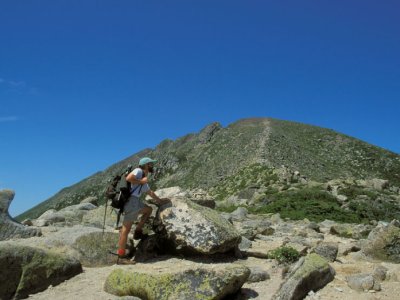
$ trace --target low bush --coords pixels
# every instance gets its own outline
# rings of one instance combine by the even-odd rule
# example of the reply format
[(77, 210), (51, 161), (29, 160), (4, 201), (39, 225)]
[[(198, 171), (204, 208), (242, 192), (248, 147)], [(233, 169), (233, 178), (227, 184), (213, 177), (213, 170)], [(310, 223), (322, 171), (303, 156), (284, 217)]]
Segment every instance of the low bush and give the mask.
[(300, 255), (300, 253), (295, 249), (291, 247), (283, 246), (273, 250), (268, 253), (268, 257), (272, 259), (276, 259), (279, 263), (284, 264), (289, 264), (295, 262), (299, 259)]

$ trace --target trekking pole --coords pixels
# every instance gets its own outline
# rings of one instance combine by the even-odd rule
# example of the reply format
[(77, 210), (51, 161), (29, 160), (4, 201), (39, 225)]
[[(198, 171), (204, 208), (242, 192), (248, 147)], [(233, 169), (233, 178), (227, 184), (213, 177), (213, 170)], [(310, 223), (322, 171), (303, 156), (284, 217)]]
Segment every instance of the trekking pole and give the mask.
[(103, 223), (103, 226), (102, 237), (104, 237), (105, 225), (106, 219), (106, 215), (107, 209), (108, 199), (106, 199), (105, 208)]

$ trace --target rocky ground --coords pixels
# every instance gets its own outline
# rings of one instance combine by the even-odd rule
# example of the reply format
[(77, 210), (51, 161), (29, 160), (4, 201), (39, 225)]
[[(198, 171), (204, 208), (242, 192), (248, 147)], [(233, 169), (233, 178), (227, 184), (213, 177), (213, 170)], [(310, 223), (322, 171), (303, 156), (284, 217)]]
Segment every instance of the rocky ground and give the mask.
[[(18, 285), (21, 289), (19, 298), (40, 299), (69, 299), (76, 297), (83, 299), (140, 299), (130, 295), (150, 292), (146, 290), (153, 280), (158, 284), (150, 289), (156, 293), (159, 287), (169, 295), (169, 299), (194, 299), (192, 292), (208, 295), (205, 299), (237, 299), (397, 299), (400, 292), (400, 222), (395, 220), (391, 223), (385, 222), (363, 225), (338, 223), (327, 220), (318, 223), (307, 220), (293, 221), (281, 218), (279, 214), (254, 215), (242, 207), (231, 213), (219, 213), (214, 210), (192, 204), (176, 189), (159, 192), (161, 196), (173, 196), (172, 206), (157, 216), (161, 230), (157, 233), (173, 243), (174, 248), (186, 251), (161, 254), (159, 240), (153, 238), (135, 245), (138, 250), (134, 258), (139, 258), (140, 250), (147, 252), (135, 265), (124, 266), (115, 264), (117, 258), (107, 252), (115, 249), (119, 231), (112, 229), (116, 217), (109, 214), (105, 235), (100, 228), (104, 214), (104, 207), (98, 207), (93, 200), (58, 211), (48, 211), (26, 228), (41, 233), (21, 239), (21, 225), (17, 228), (18, 235), (0, 241), (0, 263), (4, 266), (0, 272), (0, 282), (11, 282), (14, 277), (18, 279)], [(298, 256), (291, 263), (286, 256), (271, 258), (272, 251), (284, 248), (294, 250)], [(12, 286), (1, 285), (0, 299), (12, 299)], [(35, 290), (32, 284), (36, 277), (43, 278), (39, 283), (47, 283)], [(132, 285), (115, 286), (113, 281), (129, 283), (132, 277), (136, 280)], [(21, 264), (22, 275), (15, 271), (16, 265)], [(40, 275), (42, 269), (53, 276)], [(212, 284), (222, 278), (222, 286)], [(185, 289), (185, 279), (193, 291)], [(82, 273), (77, 268), (77, 263), (82, 264)], [(65, 280), (60, 283), (56, 279), (63, 276)], [(10, 249), (17, 253), (10, 256)], [(41, 261), (40, 267), (33, 262)], [(160, 299), (152, 294), (151, 299)], [(64, 272), (68, 268), (75, 271)], [(140, 285), (143, 278), (146, 284)], [(234, 291), (234, 295), (225, 295)], [(8, 222), (6, 217), (1, 222)], [(229, 254), (222, 254), (230, 249)], [(121, 298), (118, 293), (126, 295)]]

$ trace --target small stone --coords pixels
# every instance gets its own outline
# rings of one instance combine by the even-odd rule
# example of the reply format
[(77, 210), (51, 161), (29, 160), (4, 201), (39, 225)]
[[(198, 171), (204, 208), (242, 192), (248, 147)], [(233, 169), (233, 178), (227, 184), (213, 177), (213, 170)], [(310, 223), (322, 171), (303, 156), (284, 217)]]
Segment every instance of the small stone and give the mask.
[(264, 281), (270, 279), (270, 276), (267, 271), (264, 270), (258, 267), (251, 267), (250, 270), (250, 275), (247, 281), (247, 282), (251, 283)]

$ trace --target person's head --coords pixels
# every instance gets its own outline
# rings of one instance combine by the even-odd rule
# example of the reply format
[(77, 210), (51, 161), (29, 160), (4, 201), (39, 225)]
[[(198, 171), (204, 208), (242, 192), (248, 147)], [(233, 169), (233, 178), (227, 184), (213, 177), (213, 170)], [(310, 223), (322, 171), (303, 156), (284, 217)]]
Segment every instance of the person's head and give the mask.
[(139, 167), (143, 169), (144, 170), (146, 170), (151, 173), (154, 171), (154, 163), (158, 161), (153, 159), (152, 159), (148, 157), (144, 157), (140, 159), (139, 163)]

